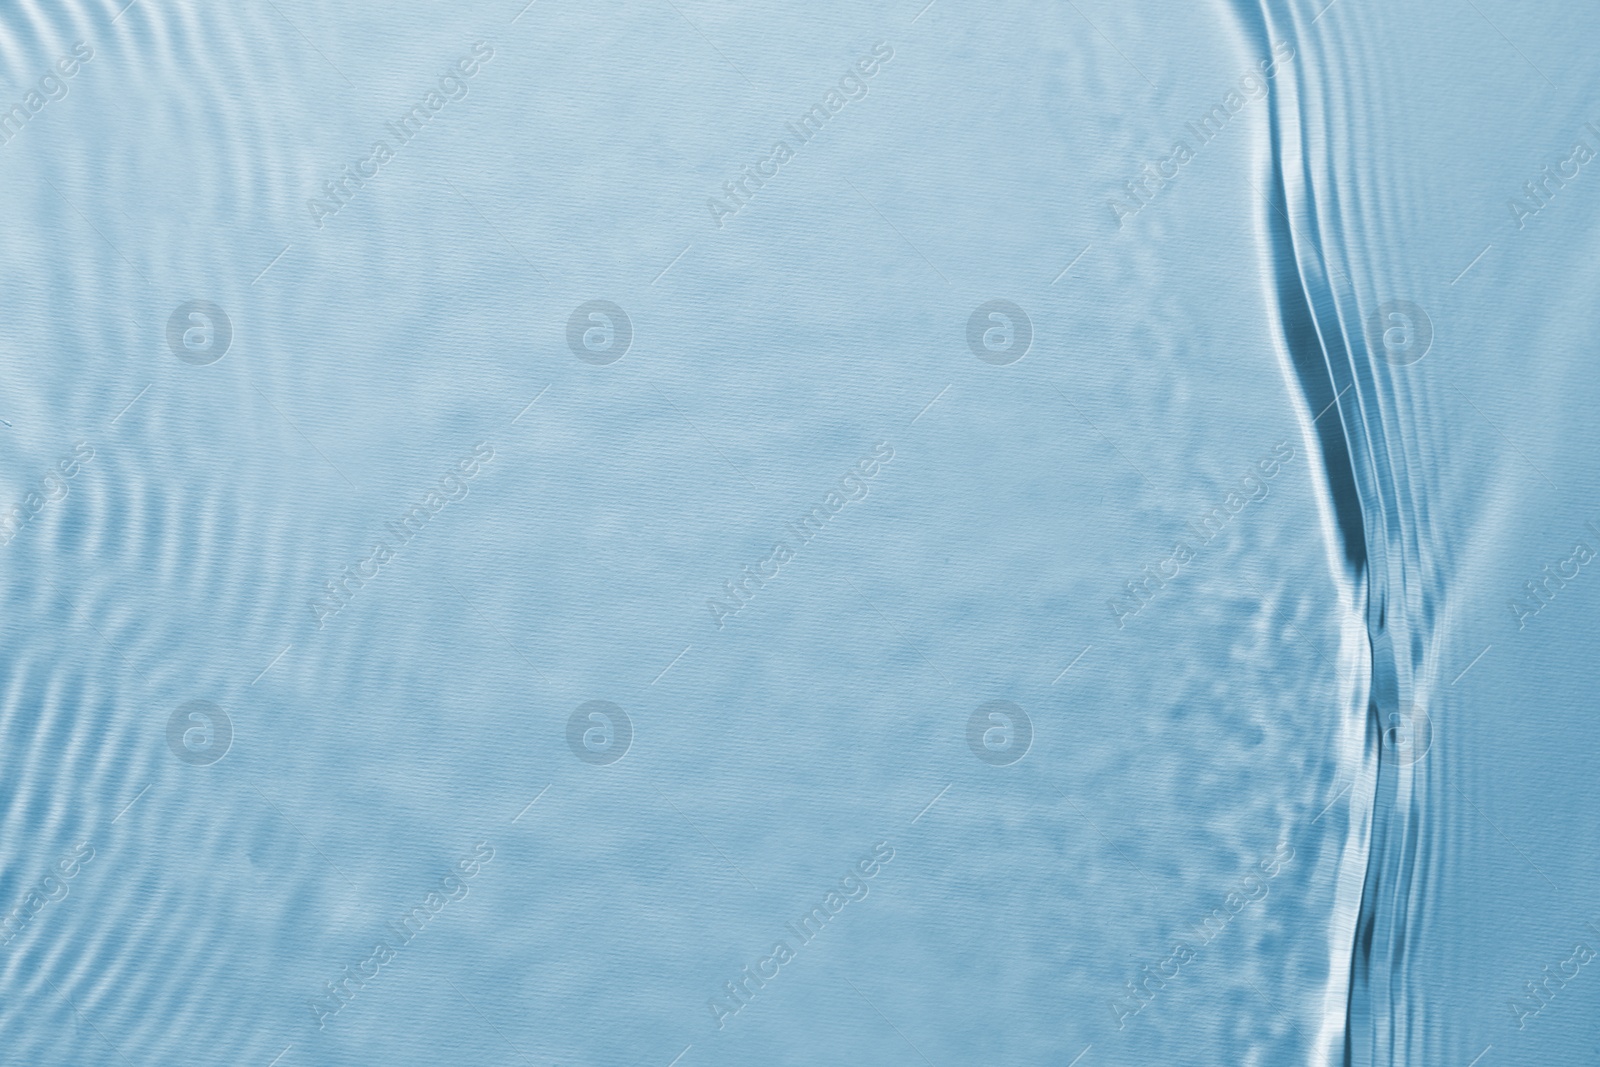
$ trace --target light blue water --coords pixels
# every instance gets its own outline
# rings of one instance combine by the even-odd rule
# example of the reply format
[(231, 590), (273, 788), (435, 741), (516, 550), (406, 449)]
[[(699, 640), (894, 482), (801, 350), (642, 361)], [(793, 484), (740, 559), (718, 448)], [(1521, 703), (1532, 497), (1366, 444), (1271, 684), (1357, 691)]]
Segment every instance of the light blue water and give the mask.
[(1600, 499), (1594, 340), (1600, 333), (1600, 9), (1515, 3), (1212, 0), (1186, 9), (1101, 3), (558, 3), (346, 5), (116, 1), (0, 7), (0, 633), (0, 1063), (9, 1065), (708, 1064), (1536, 1064), (1600, 1062), (1600, 730), (1594, 719)]

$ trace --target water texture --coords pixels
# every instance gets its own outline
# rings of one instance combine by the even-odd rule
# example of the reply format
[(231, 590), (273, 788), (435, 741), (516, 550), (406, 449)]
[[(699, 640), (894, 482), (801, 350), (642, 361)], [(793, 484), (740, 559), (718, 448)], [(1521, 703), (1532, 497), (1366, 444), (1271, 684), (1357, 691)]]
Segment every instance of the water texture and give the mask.
[(0, 1040), (0, 1065), (819, 1064), (1537, 1065), (1600, 1062), (1600, 729), (1594, 722), (1600, 505), (1594, 339), (1600, 335), (1600, 9), (1520, 3), (1212, 0), (1190, 7), (1018, 2), (373, 4), (110, 2), (0, 5)]

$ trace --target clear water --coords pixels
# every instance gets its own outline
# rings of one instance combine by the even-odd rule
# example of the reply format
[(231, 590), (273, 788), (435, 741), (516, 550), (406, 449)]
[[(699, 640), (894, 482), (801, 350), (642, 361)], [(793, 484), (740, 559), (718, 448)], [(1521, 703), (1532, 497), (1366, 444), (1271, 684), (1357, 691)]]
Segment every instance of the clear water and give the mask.
[(961, 3), (360, 4), (115, 2), (7, 6), (0, 15), (1, 292), (0, 1063), (21, 1065), (670, 1064), (1543, 1064), (1600, 1062), (1600, 847), (1593, 706), (1600, 510), (1595, 368), (1600, 230), (1600, 8), (1513, 3)]

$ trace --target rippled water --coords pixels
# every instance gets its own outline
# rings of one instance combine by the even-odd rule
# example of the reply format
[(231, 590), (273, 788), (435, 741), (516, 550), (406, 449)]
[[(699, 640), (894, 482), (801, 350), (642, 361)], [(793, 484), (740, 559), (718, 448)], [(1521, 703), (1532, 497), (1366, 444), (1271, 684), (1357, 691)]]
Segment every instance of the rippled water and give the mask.
[(1107, 3), (627, 4), (202, 5), (118, 0), (0, 11), (0, 337), (0, 1064), (1077, 1064), (1557, 1064), (1600, 1058), (1600, 850), (1592, 705), (1600, 504), (1594, 428), (1600, 99), (1592, 64), (1600, 11), (1507, 3), (1227, 2), (1137, 10)]

